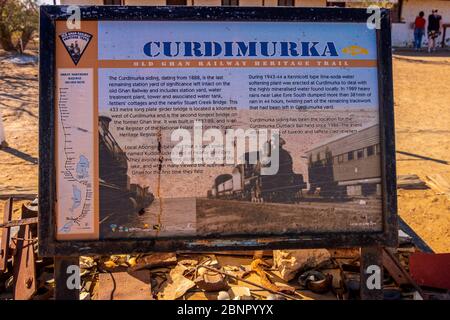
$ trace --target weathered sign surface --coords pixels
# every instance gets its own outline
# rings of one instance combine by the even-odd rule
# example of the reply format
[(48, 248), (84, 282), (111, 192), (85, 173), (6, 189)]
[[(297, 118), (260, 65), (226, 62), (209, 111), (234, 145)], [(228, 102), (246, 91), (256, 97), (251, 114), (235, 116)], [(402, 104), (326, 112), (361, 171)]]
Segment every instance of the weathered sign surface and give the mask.
[(390, 28), (388, 11), (381, 11), (381, 29), (371, 28), (365, 10), (254, 8), (81, 7), (81, 28), (71, 30), (65, 7), (43, 7), (41, 17), (41, 148), (40, 225), (41, 253), (79, 254), (180, 249), (240, 249), (274, 247), (296, 247), (392, 244), (396, 236), (395, 171), (394, 162)]

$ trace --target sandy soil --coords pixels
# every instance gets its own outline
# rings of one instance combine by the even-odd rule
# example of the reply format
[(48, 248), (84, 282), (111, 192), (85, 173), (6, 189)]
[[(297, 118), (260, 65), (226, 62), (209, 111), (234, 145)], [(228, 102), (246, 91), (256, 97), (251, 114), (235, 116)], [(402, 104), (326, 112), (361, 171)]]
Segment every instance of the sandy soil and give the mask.
[[(434, 174), (450, 177), (450, 57), (426, 56), (407, 56), (403, 54), (394, 58), (394, 85), (397, 161), (397, 174), (416, 174), (425, 181), (427, 175)], [(399, 190), (398, 195), (399, 214), (427, 243), (436, 252), (450, 252), (450, 199), (431, 190)], [(399, 153), (401, 151), (433, 159), (427, 160)]]
[[(394, 83), (397, 150), (430, 158), (425, 159), (398, 153), (397, 174), (417, 174), (424, 180), (428, 174), (439, 174), (450, 176), (450, 56), (435, 56), (431, 57), (402, 53), (394, 58)], [(0, 150), (0, 195), (13, 194), (30, 194), (37, 193), (38, 177), (37, 159), (38, 155), (38, 81), (36, 64), (18, 65), (6, 61), (4, 52), (0, 51), (0, 108), (9, 148)], [(432, 190), (414, 191), (399, 190), (399, 215), (437, 252), (450, 252), (450, 201), (445, 195), (441, 195)], [(0, 203), (0, 217), (3, 212), (3, 203)]]
[(36, 64), (17, 65), (6, 61), (4, 52), (0, 51), (0, 110), (3, 121), (6, 138), (9, 147), (0, 150), (0, 194), (30, 194), (37, 193), (38, 179), (38, 168), (37, 164), (38, 152), (38, 69)]

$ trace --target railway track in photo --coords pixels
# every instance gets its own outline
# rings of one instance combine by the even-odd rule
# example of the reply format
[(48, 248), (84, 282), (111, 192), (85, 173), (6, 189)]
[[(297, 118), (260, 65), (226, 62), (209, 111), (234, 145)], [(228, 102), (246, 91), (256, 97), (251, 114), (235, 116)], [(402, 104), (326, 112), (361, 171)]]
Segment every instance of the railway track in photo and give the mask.
[(312, 232), (316, 233), (336, 231), (378, 231), (382, 230), (381, 203), (378, 199), (357, 200), (342, 202), (308, 201), (290, 204), (280, 203), (256, 203), (248, 201), (225, 200), (198, 198), (196, 203), (197, 211), (197, 234), (201, 236), (212, 235), (229, 235), (246, 233), (263, 234)]

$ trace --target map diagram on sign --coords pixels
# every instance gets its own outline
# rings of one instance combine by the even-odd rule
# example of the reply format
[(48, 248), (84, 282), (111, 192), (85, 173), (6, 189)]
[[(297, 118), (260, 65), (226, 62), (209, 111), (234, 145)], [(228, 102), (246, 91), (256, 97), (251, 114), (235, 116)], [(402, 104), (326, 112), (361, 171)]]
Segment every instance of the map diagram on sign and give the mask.
[(94, 208), (93, 189), (93, 168), (92, 164), (93, 148), (91, 141), (93, 141), (92, 88), (92, 74), (90, 70), (78, 69), (79, 70), (59, 69), (59, 81), (57, 110), (58, 118), (58, 165), (58, 217), (57, 221), (59, 234), (93, 233), (93, 212)]

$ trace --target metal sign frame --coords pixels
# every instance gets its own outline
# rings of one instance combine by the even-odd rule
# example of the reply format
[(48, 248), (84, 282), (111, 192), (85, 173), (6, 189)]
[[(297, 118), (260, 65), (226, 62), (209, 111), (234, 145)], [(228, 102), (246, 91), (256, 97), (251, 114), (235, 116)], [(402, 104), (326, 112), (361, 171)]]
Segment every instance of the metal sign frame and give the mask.
[[(397, 216), (393, 92), (391, 44), (391, 23), (389, 10), (381, 9), (381, 28), (376, 31), (378, 88), (379, 96), (382, 190), (383, 230), (379, 232), (348, 232), (289, 234), (266, 237), (250, 234), (240, 237), (190, 237), (151, 239), (112, 239), (88, 241), (57, 241), (55, 235), (55, 209), (56, 183), (55, 160), (55, 113), (54, 109), (55, 97), (55, 20), (68, 20), (67, 6), (40, 6), (40, 63), (39, 130), (40, 141), (39, 152), (39, 249), (40, 256), (65, 256), (98, 255), (121, 253), (141, 253), (157, 251), (192, 251), (270, 249), (292, 249), (326, 247), (346, 247), (395, 246), (397, 242)], [(365, 23), (371, 15), (363, 9), (319, 8), (219, 7), (131, 7), (109, 6), (81, 6), (81, 20), (107, 20), (140, 21), (146, 20), (169, 21), (267, 21), (275, 23), (284, 21), (295, 22), (354, 22)]]

